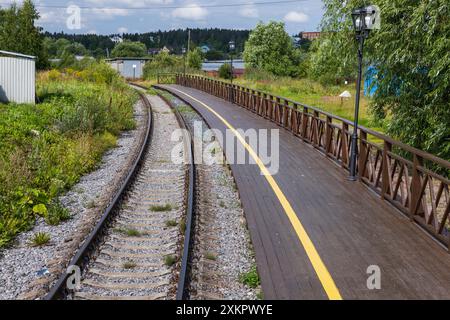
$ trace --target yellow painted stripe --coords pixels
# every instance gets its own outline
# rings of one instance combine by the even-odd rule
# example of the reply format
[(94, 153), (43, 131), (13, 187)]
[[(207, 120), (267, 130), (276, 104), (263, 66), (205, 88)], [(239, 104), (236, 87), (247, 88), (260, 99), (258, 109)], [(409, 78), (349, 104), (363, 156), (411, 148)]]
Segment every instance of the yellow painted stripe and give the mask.
[(314, 269), (327, 295), (330, 300), (342, 300), (340, 293), (332, 277), (321, 258), (302, 224), (290, 203), (271, 174), (257, 154), (236, 129), (225, 119), (218, 113), (210, 107), (201, 101), (182, 91), (174, 88), (170, 88), (186, 96), (202, 105), (224, 123), (233, 133), (255, 161), (264, 175), (278, 199), (290, 221), (302, 245), (305, 250)]

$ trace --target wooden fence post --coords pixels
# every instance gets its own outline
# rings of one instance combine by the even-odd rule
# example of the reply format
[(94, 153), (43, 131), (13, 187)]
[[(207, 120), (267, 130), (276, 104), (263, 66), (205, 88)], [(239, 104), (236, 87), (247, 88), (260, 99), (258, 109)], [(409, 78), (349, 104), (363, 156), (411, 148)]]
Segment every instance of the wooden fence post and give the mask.
[(360, 139), (358, 161), (359, 161), (358, 168), (358, 173), (361, 180), (364, 176), (366, 167), (367, 159), (370, 155), (367, 154), (367, 142), (366, 142), (368, 138), (367, 136), (367, 132), (360, 130)]
[(423, 160), (419, 155), (414, 154), (413, 159), (412, 177), (411, 184), (411, 188), (410, 211), (410, 219), (412, 220), (414, 219), (414, 215), (418, 215), (423, 216), (424, 212), (421, 202), (422, 196), (422, 181), (420, 172), (418, 168), (419, 166), (423, 166)]
[(389, 142), (385, 141), (384, 142), (382, 164), (382, 186), (381, 195), (382, 199), (386, 199), (386, 197), (387, 193), (392, 191), (392, 187), (390, 183), (389, 163), (389, 156), (388, 152), (392, 151), (392, 146)]

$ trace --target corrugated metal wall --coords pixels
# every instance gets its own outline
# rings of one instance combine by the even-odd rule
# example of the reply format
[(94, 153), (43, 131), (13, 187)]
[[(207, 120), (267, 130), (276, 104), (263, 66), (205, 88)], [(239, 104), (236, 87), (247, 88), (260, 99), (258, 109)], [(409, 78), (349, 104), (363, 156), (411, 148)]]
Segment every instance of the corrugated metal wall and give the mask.
[(33, 59), (9, 57), (0, 56), (0, 101), (3, 102), (30, 103), (35, 103), (35, 91), (36, 73), (35, 62)]

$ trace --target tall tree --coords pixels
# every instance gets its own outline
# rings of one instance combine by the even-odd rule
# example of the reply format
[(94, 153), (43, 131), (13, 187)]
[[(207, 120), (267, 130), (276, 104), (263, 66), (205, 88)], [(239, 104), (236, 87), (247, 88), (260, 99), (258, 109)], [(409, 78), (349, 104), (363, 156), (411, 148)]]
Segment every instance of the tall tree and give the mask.
[[(446, 159), (450, 159), (450, 8), (448, 0), (431, 0), (427, 1), (407, 0), (375, 0), (374, 3), (381, 8), (381, 29), (372, 32), (366, 43), (365, 66), (373, 65), (377, 71), (377, 89), (373, 99), (372, 110), (377, 118), (386, 119), (389, 133), (402, 141), (418, 148), (426, 150)], [(348, 0), (344, 6), (341, 0), (324, 0), (326, 10), (322, 24), (323, 30), (334, 34), (330, 39), (339, 39), (325, 45), (332, 47), (334, 58), (342, 63), (356, 63), (356, 43), (351, 21), (351, 12), (353, 8), (363, 5), (364, 1), (358, 0)], [(321, 60), (326, 63), (326, 59)]]
[(3, 10), (2, 19), (0, 22), (0, 48), (4, 50), (12, 51), (35, 56), (37, 57), (37, 68), (45, 68), (48, 64), (47, 54), (44, 49), (43, 42), (43, 35), (41, 34), (42, 28), (35, 26), (35, 21), (39, 19), (39, 15), (32, 1), (30, 0), (25, 0), (20, 8), (14, 2), (10, 8)]
[(297, 75), (298, 69), (298, 65), (300, 60), (299, 51), (295, 50), (292, 39), (286, 31), (284, 23), (271, 21), (267, 24), (259, 23), (256, 27), (250, 34), (249, 38), (245, 45), (244, 58), (247, 66), (262, 69), (276, 75), (289, 76)]
[(142, 57), (146, 55), (147, 55), (147, 49), (144, 43), (138, 42), (125, 41), (116, 45), (112, 52), (112, 56), (115, 57)]

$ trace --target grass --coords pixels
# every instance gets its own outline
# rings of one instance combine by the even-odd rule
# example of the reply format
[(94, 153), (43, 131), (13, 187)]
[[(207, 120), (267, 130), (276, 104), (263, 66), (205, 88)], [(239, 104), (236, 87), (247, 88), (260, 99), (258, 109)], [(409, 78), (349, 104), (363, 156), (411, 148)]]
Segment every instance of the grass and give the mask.
[(39, 247), (47, 245), (50, 242), (51, 238), (50, 234), (43, 232), (39, 232), (35, 234), (34, 234), (32, 238), (30, 240), (30, 246), (35, 247)]
[(186, 228), (187, 228), (185, 219), (183, 218), (180, 223), (180, 230), (183, 234), (184, 233), (186, 232)]
[(137, 267), (137, 264), (133, 261), (126, 261), (128, 262), (124, 262), (122, 266), (123, 268), (128, 270), (133, 269)]
[[(269, 80), (259, 80), (251, 79), (251, 74), (247, 77), (239, 78), (235, 82), (240, 85), (263, 91), (271, 94), (285, 98), (326, 111), (333, 114), (350, 120), (354, 119), (355, 94), (356, 89), (354, 84), (344, 85), (329, 85), (325, 86), (315, 81), (308, 79), (296, 79), (285, 77), (275, 77)], [(384, 129), (372, 121), (369, 110), (369, 106), (370, 100), (363, 96), (360, 105), (360, 124), (366, 127), (384, 133)], [(352, 94), (352, 98), (342, 102), (338, 96), (346, 90)]]
[(170, 220), (166, 221), (166, 226), (169, 227), (174, 227), (178, 226), (178, 223), (174, 220)]
[(154, 205), (150, 207), (150, 210), (154, 212), (168, 212), (173, 210), (173, 206), (170, 204), (166, 204), (164, 205)]
[(207, 260), (216, 261), (217, 259), (217, 255), (216, 255), (212, 253), (208, 252), (205, 256), (205, 257)]
[(227, 207), (224, 201), (222, 201), (224, 200), (220, 201), (219, 205), (221, 205), (219, 206), (226, 209)]
[(133, 228), (119, 228), (115, 230), (118, 232), (127, 235), (129, 237), (138, 237), (142, 236), (142, 233), (137, 230)]
[(243, 284), (251, 288), (256, 288), (260, 285), (260, 281), (259, 274), (258, 274), (256, 266), (253, 266), (249, 272), (244, 273), (239, 276), (239, 281)]
[(167, 267), (171, 267), (177, 262), (177, 258), (175, 256), (171, 255), (168, 255), (164, 257), (164, 263)]
[(264, 300), (264, 295), (262, 290), (260, 290), (258, 291), (256, 297), (257, 295), (257, 300)]

